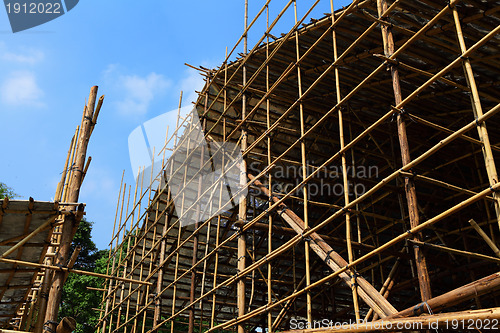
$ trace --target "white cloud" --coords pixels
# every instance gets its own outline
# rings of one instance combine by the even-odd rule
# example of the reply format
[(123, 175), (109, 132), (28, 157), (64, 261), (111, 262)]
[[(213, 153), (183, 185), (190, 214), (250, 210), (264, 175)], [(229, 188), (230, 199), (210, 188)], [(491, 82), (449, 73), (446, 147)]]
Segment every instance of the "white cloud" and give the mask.
[(182, 89), (183, 93), (183, 106), (189, 105), (193, 102), (196, 102), (198, 95), (195, 91), (201, 91), (204, 85), (204, 80), (202, 76), (201, 76), (199, 72), (193, 69), (187, 69), (185, 72), (185, 77), (179, 82), (178, 87), (179, 93)]
[(41, 51), (36, 49), (28, 48), (25, 49), (24, 52), (13, 52), (9, 50), (6, 46), (4, 42), (0, 42), (0, 59), (3, 61), (16, 63), (33, 65), (41, 62), (44, 58), (44, 53)]
[(111, 81), (117, 91), (119, 91), (119, 95), (124, 97), (119, 98), (115, 103), (120, 113), (127, 115), (135, 114), (140, 115), (146, 114), (152, 101), (158, 96), (162, 94), (171, 86), (171, 82), (162, 75), (152, 72), (145, 76), (131, 75), (124, 75), (117, 72), (117, 65), (110, 65), (104, 73), (104, 76), (107, 81)]
[(1, 85), (1, 101), (7, 105), (16, 106), (34, 106), (38, 107), (43, 106), (41, 99), (44, 94), (42, 90), (37, 84), (35, 74), (30, 71), (14, 71), (16, 72), (11, 72)]
[(109, 196), (110, 193), (114, 193), (117, 187), (115, 181), (116, 175), (105, 167), (99, 167), (95, 165), (93, 166), (91, 165), (83, 183), (81, 192), (80, 197), (82, 201), (87, 201), (91, 198), (98, 198), (104, 200), (111, 200), (112, 203), (115, 199)]

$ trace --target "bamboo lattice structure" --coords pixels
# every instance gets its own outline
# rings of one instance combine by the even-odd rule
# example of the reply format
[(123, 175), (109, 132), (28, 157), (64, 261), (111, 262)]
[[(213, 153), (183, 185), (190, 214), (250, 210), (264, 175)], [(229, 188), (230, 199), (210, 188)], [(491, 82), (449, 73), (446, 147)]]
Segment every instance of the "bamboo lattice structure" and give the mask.
[[(324, 319), (340, 322), (354, 320), (425, 323), (457, 319), (500, 319), (500, 286), (498, 242), (500, 238), (500, 198), (496, 164), (500, 148), (500, 94), (500, 1), (452, 0), (448, 2), (425, 0), (356, 0), (346, 8), (336, 9), (329, 1), (317, 1), (300, 13), (303, 3), (289, 0), (284, 8), (277, 8), (268, 0), (249, 24), (245, 15), (245, 32), (220, 67), (212, 70), (199, 69), (207, 81), (196, 102), (194, 113), (178, 120), (178, 127), (166, 139), (165, 148), (153, 156), (161, 166), (160, 173), (139, 171), (135, 188), (121, 184), (108, 262), (108, 275), (151, 283), (147, 285), (108, 279), (104, 288), (97, 332), (226, 332), (285, 331), (291, 328), (292, 320), (310, 323)], [(242, 162), (231, 166), (240, 174), (240, 191), (227, 200), (218, 200), (219, 213), (189, 225), (180, 224), (190, 209), (201, 209), (186, 198), (193, 195), (201, 203), (207, 195), (226, 190), (225, 185), (183, 192), (180, 206), (178, 193), (165, 180), (170, 174), (180, 174), (185, 188), (203, 175), (188, 170), (188, 165), (196, 162), (202, 171), (214, 157), (180, 149), (200, 127), (210, 148), (221, 151), (223, 144), (232, 143), (241, 151)], [(320, 19), (311, 19), (311, 12), (326, 4), (332, 11)], [(272, 34), (277, 24), (293, 26), (278, 38)], [(266, 30), (253, 47), (247, 45), (252, 32)], [(180, 166), (167, 156), (184, 153)], [(244, 189), (248, 193), (242, 200), (240, 195)], [(330, 331), (353, 331), (343, 328)]]

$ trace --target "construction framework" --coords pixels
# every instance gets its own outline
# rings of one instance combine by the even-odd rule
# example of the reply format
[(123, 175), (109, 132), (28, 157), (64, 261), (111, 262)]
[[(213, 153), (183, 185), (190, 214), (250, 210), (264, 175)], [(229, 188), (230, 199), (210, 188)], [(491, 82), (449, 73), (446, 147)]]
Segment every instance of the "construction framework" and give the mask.
[[(375, 331), (374, 326), (336, 326), (338, 322), (360, 321), (402, 325), (399, 330), (426, 330), (436, 321), (441, 329), (497, 330), (500, 317), (500, 249), (500, 201), (497, 168), (500, 137), (500, 33), (500, 1), (473, 0), (379, 0), (353, 1), (347, 8), (335, 9), (332, 1), (315, 1), (307, 8), (292, 0), (280, 9), (267, 0), (249, 24), (245, 10), (245, 31), (220, 67), (212, 70), (199, 69), (207, 79), (191, 115), (178, 119), (176, 130), (166, 136), (165, 148), (153, 155), (162, 172), (140, 170), (135, 187), (121, 183), (108, 263), (109, 275), (147, 282), (153, 285), (106, 280), (97, 332), (268, 332), (302, 329), (329, 332)], [(229, 166), (238, 169), (240, 189), (230, 200), (219, 200), (219, 214), (193, 224), (180, 226), (186, 212), (200, 206), (173, 205), (179, 193), (168, 186), (168, 174), (183, 174), (186, 189), (214, 159), (201, 152), (180, 149), (198, 128), (198, 119), (208, 146), (217, 150), (227, 143), (238, 145), (243, 161)], [(202, 202), (210, 192), (227, 190), (216, 181), (210, 190), (182, 193)], [(277, 24), (289, 18), (290, 32), (274, 37)], [(309, 16), (326, 3), (332, 12), (317, 20)], [(254, 30), (266, 31), (249, 51), (248, 43)], [(184, 164), (175, 167), (168, 156), (185, 153)], [(469, 326), (452, 328), (449, 323), (462, 320)], [(186, 171), (194, 162), (199, 163), (198, 172)], [(249, 193), (241, 199), (243, 189)]]

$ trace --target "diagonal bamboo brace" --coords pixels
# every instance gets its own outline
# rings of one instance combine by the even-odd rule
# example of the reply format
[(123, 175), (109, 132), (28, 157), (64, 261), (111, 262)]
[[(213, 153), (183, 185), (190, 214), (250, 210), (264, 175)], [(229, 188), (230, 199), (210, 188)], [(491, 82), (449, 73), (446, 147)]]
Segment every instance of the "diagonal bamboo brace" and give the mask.
[[(362, 277), (358, 275), (357, 279), (359, 295), (382, 319), (398, 312), (371, 284)], [(335, 272), (346, 266), (347, 262), (325, 242), (320, 235), (315, 232), (310, 234), (310, 248)], [(305, 231), (304, 222), (282, 202), (279, 206), (278, 212), (282, 219), (286, 222), (300, 235)], [(356, 273), (349, 269), (349, 274), (344, 272), (339, 275), (342, 280), (352, 289), (351, 275)], [(270, 196), (270, 191), (259, 181), (256, 179), (254, 183), (265, 195)], [(271, 196), (274, 203), (280, 200), (275, 196)], [(255, 177), (248, 173), (248, 177), (253, 181)]]

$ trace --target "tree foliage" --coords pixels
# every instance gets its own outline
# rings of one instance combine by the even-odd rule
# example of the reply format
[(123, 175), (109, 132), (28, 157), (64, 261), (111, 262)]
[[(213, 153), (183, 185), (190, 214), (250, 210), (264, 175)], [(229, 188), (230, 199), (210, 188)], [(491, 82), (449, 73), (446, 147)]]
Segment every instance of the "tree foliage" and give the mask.
[[(99, 315), (95, 309), (98, 308), (102, 298), (102, 292), (88, 289), (86, 287), (102, 288), (104, 280), (101, 278), (90, 276), (75, 274), (70, 274), (63, 288), (62, 300), (59, 315), (61, 320), (64, 317), (73, 317), (77, 323), (76, 333), (91, 333), (95, 332), (94, 326), (98, 323)], [(82, 219), (72, 245), (72, 250), (80, 244), (81, 251), (73, 268), (101, 273), (106, 273), (106, 251), (99, 251), (91, 238), (92, 223)]]
[(10, 197), (8, 198), (11, 199), (17, 197), (17, 196), (12, 189), (5, 184), (1, 182), (0, 183), (0, 199), (2, 199), (6, 197)]

